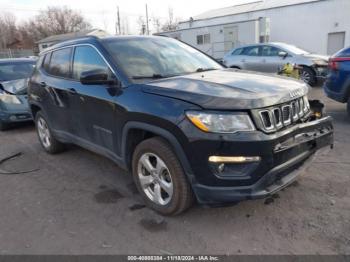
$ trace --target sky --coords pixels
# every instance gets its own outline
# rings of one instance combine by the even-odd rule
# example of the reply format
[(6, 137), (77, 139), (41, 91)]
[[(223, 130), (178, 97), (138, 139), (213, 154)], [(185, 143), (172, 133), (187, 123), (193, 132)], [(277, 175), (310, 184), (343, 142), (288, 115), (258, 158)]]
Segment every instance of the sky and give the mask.
[(10, 0), (0, 0), (0, 12), (8, 12), (12, 13), (16, 16), (18, 21), (25, 20), (37, 14), (39, 10), (45, 9), (48, 6), (66, 6), (80, 12), (92, 25), (95, 28), (103, 29), (112, 34), (115, 32), (115, 28), (117, 13), (117, 6), (119, 6), (121, 19), (121, 23), (129, 34), (135, 34), (139, 33), (139, 28), (138, 21), (140, 16), (145, 16), (145, 6), (148, 5), (148, 10), (150, 21), (150, 26), (151, 32), (154, 31), (152, 20), (153, 17), (158, 17), (162, 23), (167, 19), (169, 7), (173, 9), (174, 16), (180, 20), (187, 20), (191, 17), (206, 11), (212, 9), (235, 5), (247, 2), (257, 1), (255, 0), (219, 0), (215, 1), (209, 0), (99, 0)]

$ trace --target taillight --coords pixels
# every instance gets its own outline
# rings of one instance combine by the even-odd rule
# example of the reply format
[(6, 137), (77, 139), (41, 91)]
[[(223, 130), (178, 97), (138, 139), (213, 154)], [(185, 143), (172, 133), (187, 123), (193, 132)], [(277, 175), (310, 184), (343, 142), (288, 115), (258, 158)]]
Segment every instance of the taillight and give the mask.
[(338, 63), (331, 58), (329, 61), (328, 65), (329, 69), (333, 71), (337, 71), (338, 69)]
[(330, 70), (332, 70), (337, 71), (339, 67), (339, 63), (341, 62), (350, 61), (350, 57), (333, 57), (335, 58), (330, 58), (328, 66), (329, 66)]

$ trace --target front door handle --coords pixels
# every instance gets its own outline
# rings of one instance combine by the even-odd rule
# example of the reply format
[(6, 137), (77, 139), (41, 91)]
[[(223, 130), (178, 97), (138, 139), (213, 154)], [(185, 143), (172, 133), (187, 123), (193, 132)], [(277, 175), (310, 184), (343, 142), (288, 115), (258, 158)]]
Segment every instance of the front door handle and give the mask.
[(246, 62), (246, 60), (244, 59), (242, 59), (241, 62)]

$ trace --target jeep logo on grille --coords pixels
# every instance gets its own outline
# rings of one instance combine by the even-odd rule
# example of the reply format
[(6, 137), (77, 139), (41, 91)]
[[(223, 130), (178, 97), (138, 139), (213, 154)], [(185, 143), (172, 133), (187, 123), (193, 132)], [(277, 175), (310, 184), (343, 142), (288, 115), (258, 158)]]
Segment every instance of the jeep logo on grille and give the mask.
[(300, 89), (292, 91), (289, 93), (291, 98), (295, 98), (299, 96), (302, 96), (303, 94), (303, 93), (302, 89)]

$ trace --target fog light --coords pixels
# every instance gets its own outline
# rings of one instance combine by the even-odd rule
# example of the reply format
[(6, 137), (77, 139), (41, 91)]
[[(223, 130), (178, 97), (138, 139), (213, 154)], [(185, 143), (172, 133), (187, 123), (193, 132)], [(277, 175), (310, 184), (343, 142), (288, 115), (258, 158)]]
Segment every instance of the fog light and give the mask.
[(252, 162), (256, 162), (260, 161), (260, 157), (254, 156), (255, 157), (237, 156), (228, 157), (220, 156), (210, 156), (209, 158), (209, 162), (216, 163), (241, 163)]

